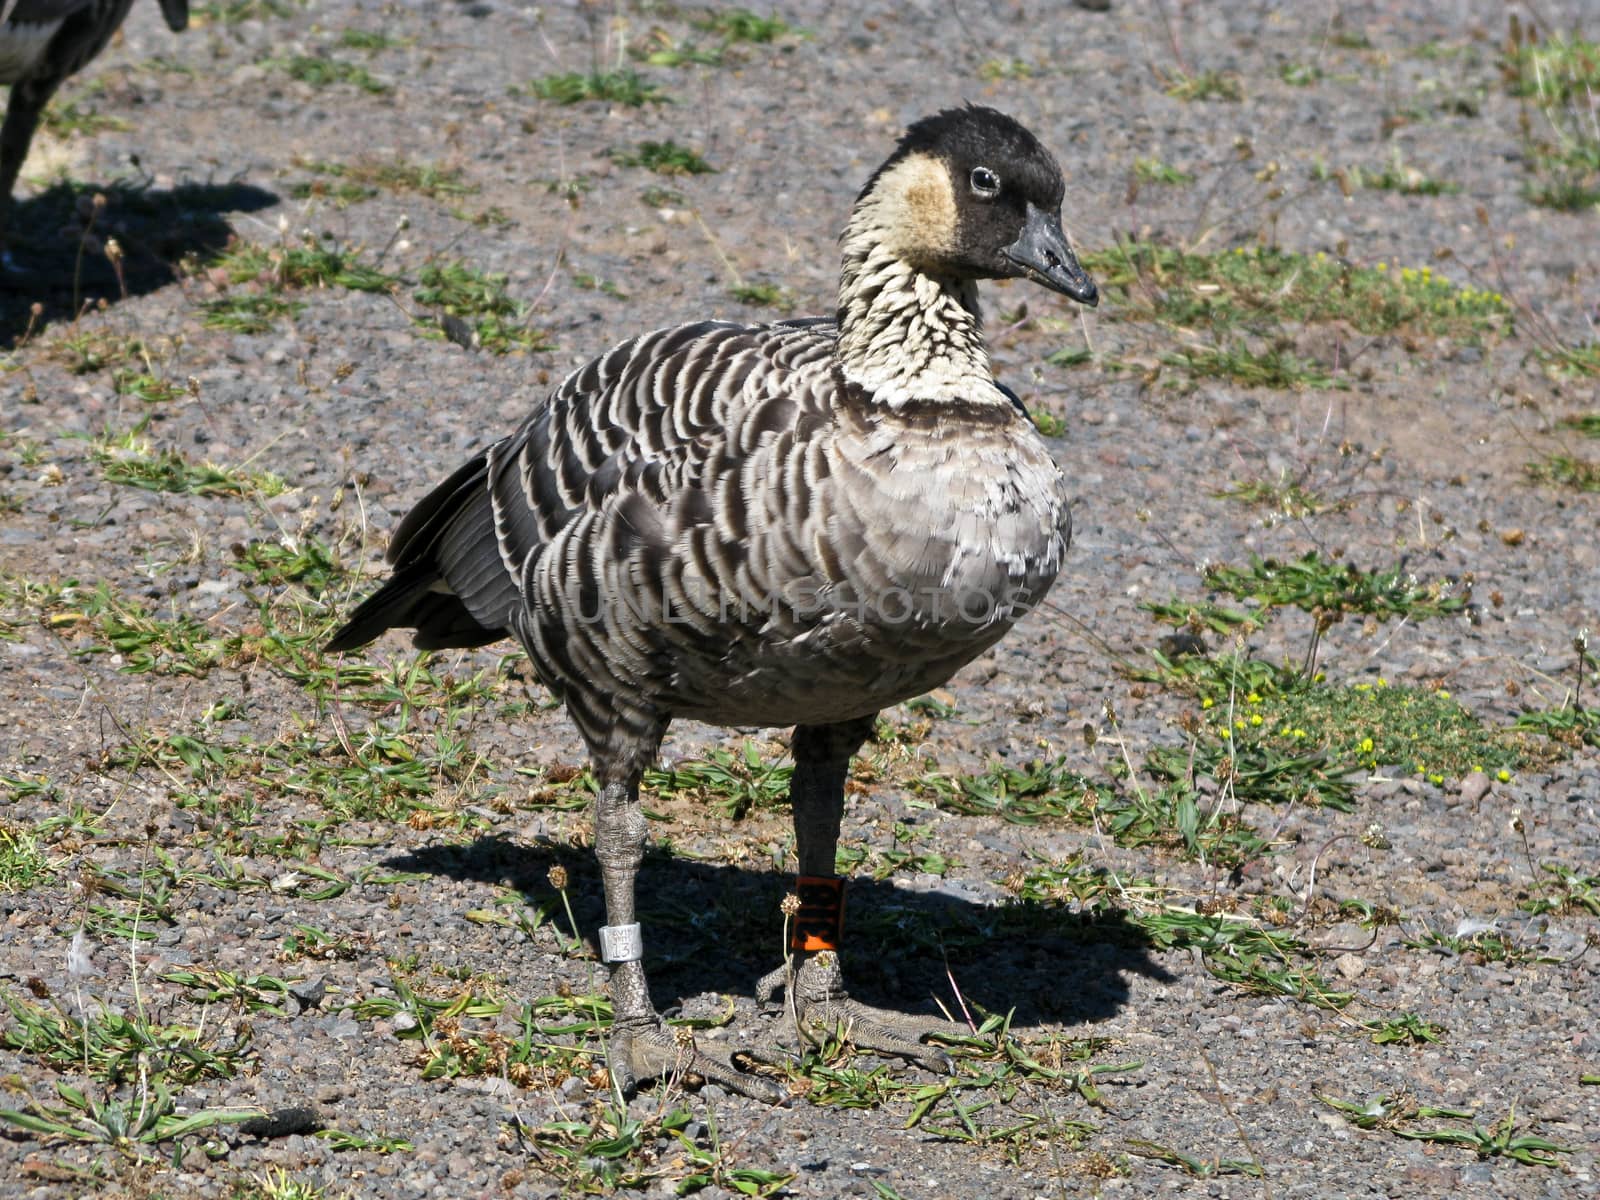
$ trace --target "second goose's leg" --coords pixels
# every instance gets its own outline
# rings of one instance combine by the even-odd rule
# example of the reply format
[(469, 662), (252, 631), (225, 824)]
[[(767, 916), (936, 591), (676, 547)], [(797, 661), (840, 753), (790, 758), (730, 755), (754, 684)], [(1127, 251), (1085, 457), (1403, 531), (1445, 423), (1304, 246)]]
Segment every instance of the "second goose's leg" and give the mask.
[[(937, 1072), (950, 1073), (953, 1064), (943, 1051), (920, 1040), (934, 1033), (957, 1035), (965, 1031), (944, 1020), (872, 1008), (850, 998), (842, 981), (837, 944), (842, 926), (843, 880), (835, 877), (836, 855), (850, 758), (871, 733), (875, 716), (832, 725), (796, 727), (792, 747), (795, 764), (790, 793), (796, 837), (801, 909), (792, 923), (791, 947), (797, 963), (788, 1000), (803, 1037), (816, 1041), (839, 1032), (858, 1048), (902, 1057)], [(757, 987), (764, 999), (786, 982), (787, 966), (765, 977)]]
[(695, 1074), (748, 1096), (776, 1104), (787, 1094), (775, 1081), (740, 1071), (726, 1054), (720, 1057), (698, 1049), (686, 1030), (668, 1029), (652, 1004), (642, 961), (642, 936), (635, 909), (635, 879), (645, 850), (646, 822), (638, 796), (641, 770), (608, 770), (603, 755), (595, 755), (595, 772), (601, 787), (595, 802), (595, 845), (605, 892), (607, 925), (601, 930), (602, 956), (609, 965), (614, 1018), (606, 1060), (613, 1081), (624, 1096), (631, 1096), (641, 1080)]
[(7, 270), (13, 267), (6, 246), (13, 206), (12, 194), (38, 124), (46, 105), (63, 80), (59, 78), (37, 78), (22, 80), (10, 89), (3, 125), (0, 129), (0, 261)]

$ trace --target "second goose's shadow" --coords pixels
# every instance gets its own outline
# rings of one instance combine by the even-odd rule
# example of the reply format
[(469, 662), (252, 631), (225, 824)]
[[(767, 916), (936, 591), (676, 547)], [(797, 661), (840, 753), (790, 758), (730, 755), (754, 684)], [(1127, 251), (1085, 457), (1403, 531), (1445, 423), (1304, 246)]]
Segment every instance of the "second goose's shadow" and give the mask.
[[(1155, 946), (1140, 928), (1114, 912), (1084, 917), (1064, 906), (995, 907), (945, 894), (909, 891), (887, 882), (858, 876), (849, 882), (843, 968), (853, 997), (890, 1010), (936, 1014), (940, 1005), (959, 1013), (951, 977), (966, 1004), (999, 1013), (1013, 1012), (1016, 1025), (1090, 1023), (1114, 1016), (1128, 1003), (1130, 977), (1172, 978), (1153, 956)], [(779, 905), (793, 878), (770, 871), (682, 859), (652, 845), (638, 875), (637, 900), (653, 997), (660, 1010), (707, 991), (751, 997), (757, 980), (782, 961), (783, 920)], [(386, 860), (386, 867), (515, 887), (529, 903), (548, 907), (564, 930), (568, 921), (548, 874), (558, 864), (567, 870), (567, 897), (582, 936), (592, 945), (604, 913), (600, 873), (590, 853), (541, 841), (525, 845), (490, 835), (463, 846), (434, 845)]]
[[(72, 320), (86, 308), (150, 293), (175, 281), (185, 259), (202, 260), (226, 247), (232, 231), (223, 214), (260, 211), (280, 203), (276, 195), (246, 183), (183, 183), (166, 191), (127, 181), (99, 186), (60, 182), (31, 197), (19, 197), (14, 203), (9, 241), (13, 269), (0, 271), (0, 347), (7, 347), (51, 323)], [(115, 239), (121, 258), (114, 263), (105, 250), (110, 239)]]

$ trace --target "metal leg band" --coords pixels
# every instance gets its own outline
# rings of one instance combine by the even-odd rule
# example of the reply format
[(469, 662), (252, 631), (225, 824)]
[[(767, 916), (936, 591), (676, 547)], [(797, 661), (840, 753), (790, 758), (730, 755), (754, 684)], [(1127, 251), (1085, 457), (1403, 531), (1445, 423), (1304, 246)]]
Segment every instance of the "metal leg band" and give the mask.
[(601, 957), (607, 963), (633, 962), (642, 959), (642, 941), (641, 928), (638, 923), (619, 926), (604, 926), (600, 927)]
[(840, 949), (844, 912), (844, 880), (838, 877), (798, 876), (795, 888), (801, 905), (793, 920), (790, 944), (792, 950), (803, 952)]

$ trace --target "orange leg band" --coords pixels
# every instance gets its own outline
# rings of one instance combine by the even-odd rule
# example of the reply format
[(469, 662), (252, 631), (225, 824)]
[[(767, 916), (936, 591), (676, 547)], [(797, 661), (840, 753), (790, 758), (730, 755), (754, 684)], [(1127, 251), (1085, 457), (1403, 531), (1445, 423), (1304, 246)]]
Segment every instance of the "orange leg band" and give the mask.
[(839, 949), (842, 939), (844, 908), (844, 880), (838, 877), (826, 876), (798, 876), (796, 889), (800, 902), (800, 909), (793, 919), (790, 946), (793, 951), (810, 952)]

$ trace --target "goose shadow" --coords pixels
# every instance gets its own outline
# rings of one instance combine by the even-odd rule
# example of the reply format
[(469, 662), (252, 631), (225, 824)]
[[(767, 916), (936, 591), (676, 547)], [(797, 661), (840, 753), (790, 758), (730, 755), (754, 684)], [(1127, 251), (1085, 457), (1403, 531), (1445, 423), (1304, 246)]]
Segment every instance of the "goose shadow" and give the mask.
[[(277, 195), (243, 182), (208, 183), (188, 182), (163, 191), (135, 181), (98, 186), (62, 181), (35, 195), (14, 201), (8, 241), (9, 263), (0, 270), (0, 349), (54, 322), (73, 319), (86, 308), (150, 293), (177, 280), (179, 265), (188, 257), (203, 258), (224, 248), (232, 232), (224, 214), (260, 211), (280, 203)], [(103, 249), (111, 237), (121, 249), (121, 264), (114, 264)]]
[[(1157, 948), (1147, 934), (1118, 911), (1080, 914), (1063, 904), (1031, 903), (997, 906), (945, 892), (914, 891), (862, 875), (850, 878), (843, 966), (853, 996), (865, 1003), (894, 1010), (938, 1013), (939, 1003), (956, 1012), (961, 1002), (995, 1013), (1012, 1012), (1015, 1025), (1090, 1023), (1112, 1017), (1127, 1004), (1134, 975), (1170, 982), (1174, 977), (1152, 956)], [(793, 877), (773, 871), (680, 858), (652, 843), (638, 874), (637, 900), (653, 997), (660, 1011), (708, 991), (753, 996), (755, 982), (780, 961), (783, 933), (780, 902)], [(434, 844), (384, 860), (388, 868), (516, 888), (530, 904), (552, 910), (563, 929), (567, 920), (548, 873), (558, 864), (568, 872), (567, 899), (584, 940), (592, 947), (605, 914), (600, 874), (590, 852), (541, 840), (523, 843), (494, 834), (463, 845)]]

